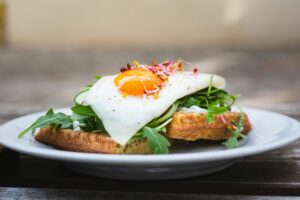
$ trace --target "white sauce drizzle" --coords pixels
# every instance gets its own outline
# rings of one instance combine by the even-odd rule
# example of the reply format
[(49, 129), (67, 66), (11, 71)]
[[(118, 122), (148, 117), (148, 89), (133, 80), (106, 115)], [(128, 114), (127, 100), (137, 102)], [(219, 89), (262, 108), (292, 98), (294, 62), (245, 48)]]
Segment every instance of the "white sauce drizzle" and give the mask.
[(191, 106), (190, 108), (182, 107), (178, 109), (178, 111), (183, 112), (200, 113), (198, 114), (202, 113), (206, 114), (207, 113), (207, 109), (201, 108), (197, 106)]

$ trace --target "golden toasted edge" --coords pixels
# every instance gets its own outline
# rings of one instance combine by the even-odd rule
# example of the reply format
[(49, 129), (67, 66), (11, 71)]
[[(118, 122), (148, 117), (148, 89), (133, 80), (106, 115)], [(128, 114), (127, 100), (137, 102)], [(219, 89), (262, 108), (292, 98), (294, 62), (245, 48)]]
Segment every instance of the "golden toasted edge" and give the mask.
[[(209, 140), (226, 140), (231, 136), (228, 132), (228, 127), (231, 121), (239, 121), (240, 112), (227, 112), (221, 115), (216, 115), (211, 123), (208, 123), (207, 118), (205, 114), (192, 113), (182, 112), (176, 112), (173, 116), (172, 122), (168, 125), (167, 130), (167, 137), (174, 139), (181, 139), (190, 141), (194, 141), (202, 139)], [(244, 114), (244, 127), (243, 134), (247, 135), (251, 128), (251, 124), (246, 114)]]
[(61, 129), (55, 130), (52, 128), (41, 128), (35, 136), (35, 139), (40, 142), (50, 145), (56, 148), (71, 151), (82, 152), (97, 153), (120, 154), (147, 154), (151, 153), (146, 140), (136, 140), (127, 144), (128, 145), (122, 146), (118, 145), (114, 140), (107, 136), (95, 133), (85, 132), (73, 130), (65, 129)]

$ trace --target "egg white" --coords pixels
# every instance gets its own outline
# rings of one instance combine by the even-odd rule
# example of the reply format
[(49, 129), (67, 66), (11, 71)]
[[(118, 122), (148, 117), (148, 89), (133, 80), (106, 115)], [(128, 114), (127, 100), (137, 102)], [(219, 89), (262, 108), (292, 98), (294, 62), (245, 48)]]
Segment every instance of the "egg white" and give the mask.
[[(115, 76), (106, 76), (97, 81), (87, 94), (85, 101), (89, 105), (90, 105), (99, 118), (101, 119), (106, 130), (114, 141), (122, 145), (126, 144), (130, 139), (134, 135), (143, 127), (152, 120), (160, 116), (177, 100), (183, 97), (196, 92), (209, 86), (210, 80), (212, 75), (200, 73), (194, 74), (191, 72), (179, 72), (169, 76), (168, 80), (164, 87), (160, 90), (158, 99), (155, 99), (152, 95), (145, 98), (138, 96), (129, 96), (124, 97), (114, 83)], [(221, 88), (225, 88), (225, 80), (221, 77), (217, 75), (213, 75), (212, 84), (214, 87)]]

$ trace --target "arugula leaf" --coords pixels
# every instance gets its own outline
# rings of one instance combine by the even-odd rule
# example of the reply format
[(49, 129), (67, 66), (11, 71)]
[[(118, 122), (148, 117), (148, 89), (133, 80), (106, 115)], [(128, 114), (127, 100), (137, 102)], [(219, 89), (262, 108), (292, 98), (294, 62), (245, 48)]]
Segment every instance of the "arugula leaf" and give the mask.
[(208, 123), (211, 123), (213, 120), (214, 115), (221, 114), (229, 110), (225, 107), (218, 107), (218, 101), (217, 101), (215, 102), (214, 102), (210, 104), (207, 105), (207, 111), (208, 109), (207, 117)]
[(235, 148), (239, 147), (238, 138), (234, 136), (231, 136), (227, 141), (223, 143), (228, 149)]
[(23, 137), (27, 132), (32, 131), (33, 131), (38, 128), (42, 128), (52, 126), (56, 128), (60, 127), (62, 128), (69, 129), (73, 128), (73, 123), (70, 117), (66, 115), (63, 113), (55, 113), (54, 114), (53, 109), (49, 109), (47, 113), (43, 116), (39, 117), (34, 123), (19, 134), (18, 137), (19, 138)]
[(90, 116), (96, 116), (95, 112), (94, 112), (90, 106), (78, 105), (76, 105), (72, 107), (71, 110), (75, 113), (79, 115)]
[(140, 132), (141, 132), (141, 137), (147, 138), (148, 144), (151, 150), (154, 154), (167, 154), (169, 151), (168, 146), (169, 148), (170, 144), (168, 140), (161, 134), (159, 133), (166, 133), (166, 125), (172, 121), (172, 118), (169, 119), (160, 125), (155, 128), (153, 128), (146, 126), (143, 127)]
[(227, 148), (234, 148), (239, 147), (238, 139), (241, 137), (242, 138), (246, 138), (246, 136), (242, 134), (242, 132), (244, 128), (244, 123), (243, 125), (244, 119), (244, 114), (241, 112), (239, 116), (239, 121), (237, 122), (232, 121), (231, 123), (236, 127), (236, 130), (234, 130), (228, 129), (229, 133), (231, 134), (231, 136), (227, 141), (223, 143)]
[(148, 143), (151, 150), (154, 154), (167, 154), (169, 151), (168, 146), (169, 148), (170, 144), (168, 140), (163, 136), (162, 136), (156, 128), (151, 128), (147, 126), (144, 126), (141, 131), (144, 138), (147, 138)]
[(73, 113), (71, 117), (72, 119), (77, 121), (81, 124), (78, 126), (82, 129), (81, 130), (88, 132), (97, 132), (106, 133), (104, 126), (101, 120), (92, 109), (90, 106), (79, 105), (75, 105), (70, 109), (74, 112)]
[(80, 115), (73, 112), (71, 116), (70, 116), (73, 121), (82, 121), (90, 117), (85, 115)]
[(102, 120), (100, 120), (97, 116), (96, 121), (96, 130), (98, 131), (105, 132), (106, 133)]
[(49, 116), (54, 114), (54, 112), (52, 108), (51, 108), (46, 112), (45, 116)]

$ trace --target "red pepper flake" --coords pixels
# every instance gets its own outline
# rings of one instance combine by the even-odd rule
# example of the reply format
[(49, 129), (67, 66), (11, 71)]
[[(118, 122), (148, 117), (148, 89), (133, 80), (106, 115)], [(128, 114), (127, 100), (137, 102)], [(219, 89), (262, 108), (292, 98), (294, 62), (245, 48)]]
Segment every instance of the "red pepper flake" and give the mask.
[(153, 67), (154, 66), (150, 66), (149, 65), (148, 70), (154, 73), (157, 73), (158, 72), (157, 68)]
[(198, 72), (198, 71), (199, 70), (195, 67), (193, 70), (193, 72), (196, 76)]
[(166, 67), (170, 65), (171, 63), (171, 61), (166, 61), (161, 64)]
[(120, 69), (120, 72), (124, 72), (128, 70), (128, 69), (124, 67)]
[(131, 68), (131, 66), (128, 62), (127, 64), (127, 69), (130, 70)]

